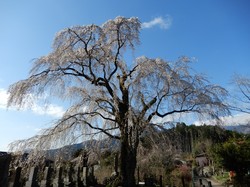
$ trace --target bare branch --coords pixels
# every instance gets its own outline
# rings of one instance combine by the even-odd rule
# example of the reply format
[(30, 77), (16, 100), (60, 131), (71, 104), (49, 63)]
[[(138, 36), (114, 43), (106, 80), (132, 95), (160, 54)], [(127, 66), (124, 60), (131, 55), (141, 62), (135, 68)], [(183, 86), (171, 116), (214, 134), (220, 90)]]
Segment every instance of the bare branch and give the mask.
[(239, 112), (248, 113), (249, 115), (250, 111), (250, 78), (245, 76), (235, 75), (232, 80), (234, 85), (236, 86), (236, 90), (231, 95), (231, 97), (233, 101), (232, 103), (228, 104), (231, 110), (234, 110)]

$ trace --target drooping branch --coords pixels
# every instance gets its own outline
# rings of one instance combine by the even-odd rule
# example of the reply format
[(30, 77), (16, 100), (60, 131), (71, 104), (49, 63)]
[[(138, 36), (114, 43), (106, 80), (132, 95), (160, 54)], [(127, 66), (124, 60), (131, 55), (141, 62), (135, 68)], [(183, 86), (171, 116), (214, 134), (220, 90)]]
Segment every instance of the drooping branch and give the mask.
[[(118, 126), (116, 126), (108, 128), (100, 127), (92, 125), (91, 122), (87, 121), (89, 120), (91, 121), (90, 119), (96, 116), (100, 116), (103, 119), (111, 122), (113, 123), (117, 122), (113, 119), (108, 117), (106, 117), (102, 114), (98, 112), (87, 112), (83, 113), (78, 113), (71, 115), (66, 116), (61, 119), (56, 126), (53, 131), (56, 133), (59, 133), (65, 131), (65, 129), (61, 129), (61, 126), (63, 126), (69, 122), (71, 123), (68, 126), (67, 124), (67, 128), (71, 128), (74, 124), (80, 124), (84, 125), (84, 124), (91, 128), (92, 130), (96, 130), (101, 132), (112, 138), (119, 139), (120, 137), (116, 135), (112, 135), (112, 134), (108, 132), (112, 132), (117, 129), (118, 129)], [(58, 128), (60, 129), (62, 130), (58, 130)], [(93, 133), (96, 134), (96, 132)], [(73, 122), (72, 120), (73, 118)], [(51, 133), (50, 135), (52, 135)]]
[(240, 90), (243, 95), (248, 101), (250, 104), (250, 93), (249, 86), (245, 85), (240, 85), (238, 86)]

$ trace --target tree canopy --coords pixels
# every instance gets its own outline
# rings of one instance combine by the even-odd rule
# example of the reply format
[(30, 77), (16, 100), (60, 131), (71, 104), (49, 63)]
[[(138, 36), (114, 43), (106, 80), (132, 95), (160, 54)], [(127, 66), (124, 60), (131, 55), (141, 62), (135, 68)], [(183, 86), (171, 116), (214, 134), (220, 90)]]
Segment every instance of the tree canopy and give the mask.
[(244, 176), (249, 172), (250, 168), (250, 139), (246, 137), (241, 137), (243, 138), (233, 138), (221, 144), (219, 144), (213, 148), (213, 152), (215, 156), (215, 161), (223, 167), (229, 171), (233, 171), (236, 172), (236, 182), (240, 184), (243, 184)]
[(60, 145), (74, 141), (79, 138), (92, 137), (100, 138), (101, 134), (121, 141), (121, 173), (123, 186), (133, 186), (135, 182), (134, 177), (134, 172), (136, 164), (136, 155), (140, 135), (150, 126), (164, 127), (165, 123), (156, 123), (156, 118), (163, 118), (178, 114), (192, 113), (204, 117), (217, 118), (221, 115), (225, 115), (229, 113), (227, 106), (222, 102), (227, 94), (226, 90), (217, 85), (210, 84), (206, 78), (193, 72), (190, 67), (190, 59), (186, 57), (181, 57), (173, 63), (159, 58), (153, 59), (144, 56), (136, 58), (133, 62), (127, 62), (123, 54), (132, 50), (140, 43), (139, 35), (141, 24), (137, 18), (130, 18), (118, 17), (109, 21), (100, 26), (96, 25), (76, 26), (58, 32), (53, 43), (53, 48), (50, 53), (35, 60), (29, 77), (10, 86), (9, 90), (10, 94), (8, 105), (17, 105), (21, 107), (30, 102), (31, 98), (49, 95), (49, 99), (56, 97), (71, 104), (61, 119), (55, 122), (53, 126), (43, 131), (41, 135), (22, 141), (20, 145), (26, 145), (30, 142), (35, 147), (41, 148), (45, 146), (49, 148), (55, 144)]

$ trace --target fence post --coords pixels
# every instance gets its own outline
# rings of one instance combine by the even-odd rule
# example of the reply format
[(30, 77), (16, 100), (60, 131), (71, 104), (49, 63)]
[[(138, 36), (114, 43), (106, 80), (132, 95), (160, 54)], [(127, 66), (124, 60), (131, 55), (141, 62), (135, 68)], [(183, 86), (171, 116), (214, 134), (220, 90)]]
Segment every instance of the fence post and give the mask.
[(43, 180), (41, 182), (41, 187), (49, 187), (50, 185), (50, 181), (51, 171), (51, 167), (45, 167)]
[(87, 180), (88, 168), (87, 167), (83, 167), (82, 179), (84, 187), (85, 186), (87, 186)]
[(38, 171), (38, 169), (35, 165), (35, 167), (31, 167), (28, 181), (26, 182), (25, 187), (37, 187), (38, 185), (36, 180)]
[(80, 166), (78, 165), (76, 165), (74, 169), (75, 171), (74, 180), (75, 186), (80, 186), (78, 187), (82, 186), (81, 181), (81, 173)]
[(70, 164), (69, 168), (67, 168), (66, 172), (66, 176), (64, 176), (64, 186), (67, 187), (71, 187), (76, 186), (73, 180), (73, 177), (74, 171), (71, 165)]
[(10, 179), (8, 186), (9, 187), (18, 187), (20, 186), (20, 182), (21, 172), (22, 168), (21, 167), (17, 167), (16, 169), (11, 176)]
[(60, 166), (56, 168), (56, 175), (53, 181), (53, 187), (62, 187), (63, 185), (62, 181), (61, 183), (62, 178), (61, 180), (62, 176), (62, 170), (61, 166)]

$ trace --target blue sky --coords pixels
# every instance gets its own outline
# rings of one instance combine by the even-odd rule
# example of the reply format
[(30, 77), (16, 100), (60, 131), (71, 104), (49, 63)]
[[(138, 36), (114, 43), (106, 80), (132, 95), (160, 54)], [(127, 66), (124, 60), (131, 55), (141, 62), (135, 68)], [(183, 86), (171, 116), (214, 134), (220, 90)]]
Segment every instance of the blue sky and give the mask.
[(136, 48), (135, 57), (143, 55), (153, 58), (158, 57), (171, 61), (175, 60), (180, 56), (184, 55), (196, 58), (193, 68), (199, 73), (205, 74), (211, 82), (229, 88), (231, 76), (235, 73), (249, 75), (250, 63), (250, 2), (247, 0), (173, 0), (128, 0), (124, 1), (110, 0), (36, 0), (26, 0), (20, 1), (16, 0), (0, 1), (0, 59), (1, 63), (0, 76), (0, 150), (7, 150), (7, 144), (15, 140), (27, 138), (38, 132), (40, 128), (48, 127), (51, 122), (61, 115), (64, 109), (60, 102), (50, 104), (45, 111), (42, 103), (37, 103), (30, 109), (17, 110), (13, 108), (6, 109), (7, 90), (10, 84), (27, 77), (32, 64), (32, 60), (48, 53), (51, 48), (51, 44), (56, 33), (62, 29), (68, 27), (75, 25), (101, 24), (109, 19), (113, 19), (118, 16), (122, 16), (129, 17), (134, 16), (139, 18), (143, 26), (141, 33), (141, 45)]

